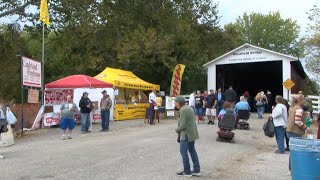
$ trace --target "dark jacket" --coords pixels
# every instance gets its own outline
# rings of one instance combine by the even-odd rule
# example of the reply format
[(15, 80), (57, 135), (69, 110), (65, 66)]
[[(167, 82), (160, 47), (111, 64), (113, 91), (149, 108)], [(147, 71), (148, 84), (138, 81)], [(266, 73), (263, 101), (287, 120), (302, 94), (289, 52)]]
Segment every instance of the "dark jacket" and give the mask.
[(236, 96), (237, 98), (236, 92), (232, 89), (228, 89), (227, 91), (226, 89), (225, 96), (225, 101), (230, 102), (235, 102), (236, 100)]
[[(0, 119), (0, 134), (8, 131), (7, 126), (8, 124), (6, 118), (5, 119)], [(6, 117), (6, 111), (3, 107), (2, 109), (4, 118), (5, 117)]]
[(221, 93), (221, 101), (219, 101), (218, 97), (218, 93), (216, 93), (215, 96), (218, 103), (223, 103), (225, 101), (225, 97), (224, 93)]
[[(80, 111), (82, 113), (90, 113), (92, 110), (92, 104), (90, 99), (88, 98), (86, 98), (82, 97), (79, 103)], [(90, 104), (90, 108), (86, 107)]]

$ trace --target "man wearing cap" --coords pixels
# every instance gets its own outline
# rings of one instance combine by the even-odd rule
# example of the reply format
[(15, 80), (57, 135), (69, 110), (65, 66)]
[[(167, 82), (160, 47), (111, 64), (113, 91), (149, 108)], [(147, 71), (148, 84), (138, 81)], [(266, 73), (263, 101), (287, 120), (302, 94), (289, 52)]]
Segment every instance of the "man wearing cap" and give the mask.
[(79, 103), (80, 110), (81, 116), (81, 132), (82, 134), (89, 133), (90, 121), (90, 113), (92, 110), (92, 105), (91, 101), (88, 97), (89, 92), (84, 92)]
[(210, 90), (210, 94), (206, 97), (205, 101), (206, 105), (206, 115), (209, 121), (208, 123), (209, 125), (212, 124), (213, 126), (216, 117), (217, 115), (216, 116), (216, 111), (215, 107), (217, 103), (215, 95), (213, 90)]
[(106, 90), (104, 90), (101, 92), (103, 96), (100, 102), (101, 116), (101, 124), (102, 130), (101, 128), (100, 132), (105, 132), (109, 131), (109, 126), (110, 114), (110, 110), (112, 106), (112, 101), (109, 95), (108, 95)]
[[(195, 149), (195, 140), (200, 138), (199, 137), (197, 127), (194, 114), (192, 107), (185, 105), (185, 100), (182, 96), (177, 96), (175, 99), (175, 105), (178, 110), (179, 108), (179, 113), (180, 115), (178, 123), (178, 127), (175, 131), (179, 134), (178, 142), (180, 142), (180, 153), (182, 157), (184, 170), (180, 172), (177, 173), (177, 176), (186, 176), (184, 177), (200, 176), (200, 166), (198, 157), (197, 153)], [(190, 167), (189, 158), (188, 151), (190, 155), (193, 163), (193, 171), (191, 171)]]

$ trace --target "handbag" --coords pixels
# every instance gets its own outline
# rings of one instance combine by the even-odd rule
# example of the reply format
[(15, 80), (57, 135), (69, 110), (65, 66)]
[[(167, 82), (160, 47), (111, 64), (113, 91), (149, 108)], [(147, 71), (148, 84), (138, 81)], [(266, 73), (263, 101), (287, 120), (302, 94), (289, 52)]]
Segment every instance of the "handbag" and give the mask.
[(6, 116), (7, 121), (9, 125), (15, 124), (17, 121), (17, 119), (10, 109), (11, 108), (7, 107)]
[(271, 138), (274, 137), (275, 131), (275, 127), (273, 122), (273, 118), (269, 117), (271, 118), (268, 118), (267, 122), (264, 123), (263, 127), (264, 133), (266, 136)]
[(178, 135), (177, 142), (180, 143), (180, 132)]

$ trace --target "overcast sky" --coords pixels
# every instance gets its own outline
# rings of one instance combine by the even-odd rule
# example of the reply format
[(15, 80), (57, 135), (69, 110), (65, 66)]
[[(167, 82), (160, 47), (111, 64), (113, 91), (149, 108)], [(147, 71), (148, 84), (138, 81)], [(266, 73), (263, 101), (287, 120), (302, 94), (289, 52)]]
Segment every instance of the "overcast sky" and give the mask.
[[(218, 11), (219, 9), (219, 16), (221, 16), (220, 22), (221, 28), (225, 24), (235, 21), (237, 17), (243, 15), (246, 11), (247, 13), (256, 12), (267, 14), (271, 11), (279, 11), (283, 18), (292, 18), (293, 20), (297, 20), (298, 25), (301, 27), (301, 31), (300, 36), (307, 34), (307, 25), (309, 22), (307, 13), (315, 5), (320, 6), (320, 0), (211, 0), (214, 2), (219, 4)], [(8, 23), (17, 18), (12, 17), (10, 18), (0, 18), (0, 23)], [(33, 11), (37, 8), (29, 8)]]
[(211, 0), (214, 2), (219, 4), (218, 11), (219, 9), (219, 17), (221, 15), (220, 24), (223, 28), (223, 25), (235, 21), (238, 16), (242, 16), (245, 12), (249, 13), (253, 12), (257, 12), (265, 14), (269, 13), (271, 11), (279, 11), (283, 18), (291, 18), (297, 21), (297, 24), (301, 27), (301, 31), (300, 35), (306, 34), (307, 30), (307, 25), (309, 22), (308, 16), (306, 13), (315, 5), (320, 6), (320, 0)]

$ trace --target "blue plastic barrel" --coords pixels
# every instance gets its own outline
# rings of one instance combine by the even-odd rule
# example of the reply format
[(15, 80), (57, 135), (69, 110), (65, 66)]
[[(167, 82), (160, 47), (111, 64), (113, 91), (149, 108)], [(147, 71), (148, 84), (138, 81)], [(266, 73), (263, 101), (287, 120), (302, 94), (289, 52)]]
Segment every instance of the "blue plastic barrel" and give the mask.
[(290, 142), (289, 143), (290, 147), (290, 151), (291, 169), (292, 180), (320, 180), (320, 141), (318, 140), (307, 139), (301, 138), (290, 138)]

